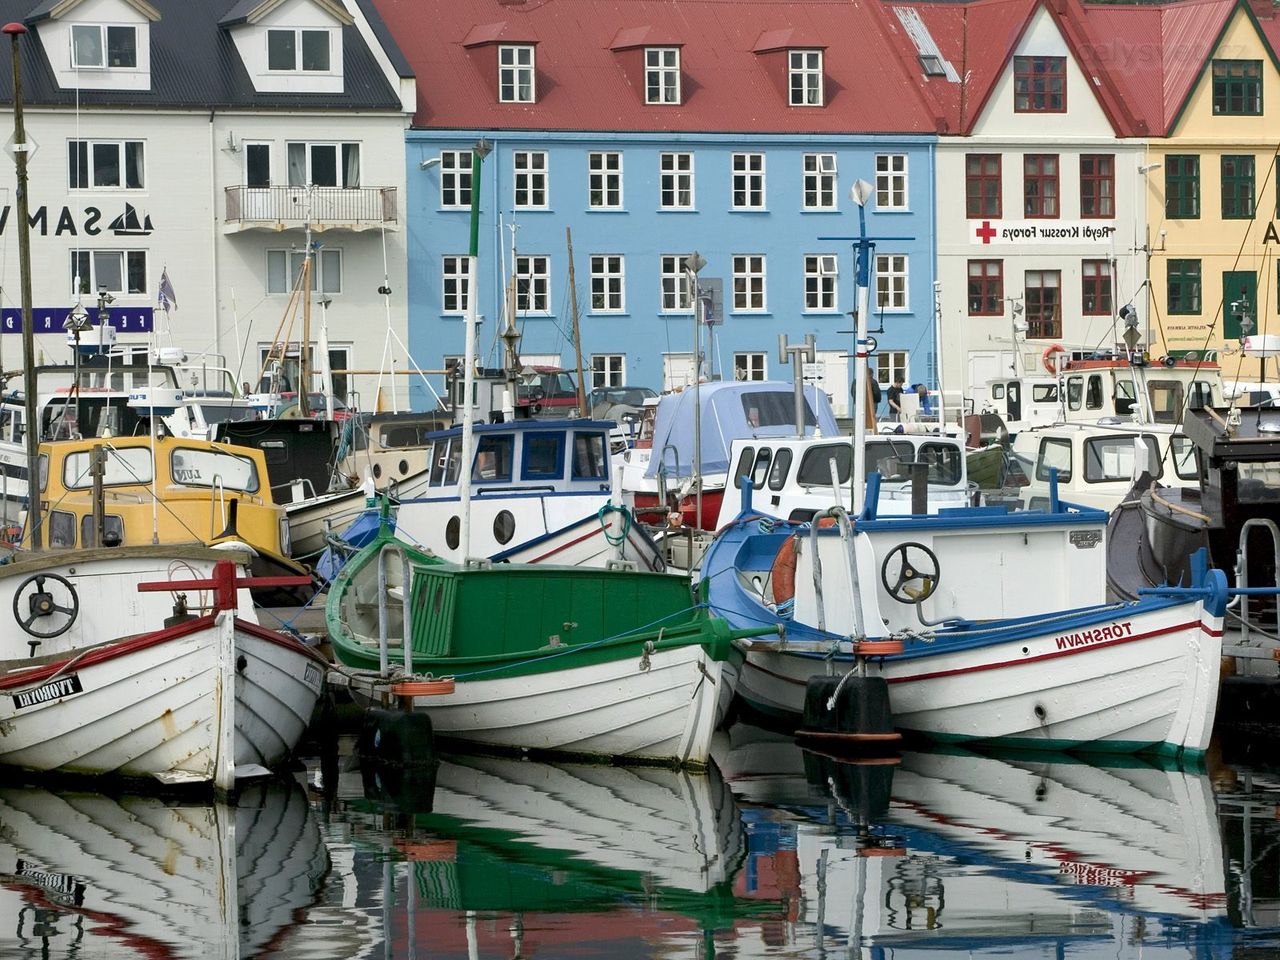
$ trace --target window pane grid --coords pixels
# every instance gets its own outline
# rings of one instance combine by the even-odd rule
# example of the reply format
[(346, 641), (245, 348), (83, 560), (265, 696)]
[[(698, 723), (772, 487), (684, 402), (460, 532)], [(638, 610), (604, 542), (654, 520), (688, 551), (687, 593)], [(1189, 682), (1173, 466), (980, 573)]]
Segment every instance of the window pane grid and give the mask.
[(677, 104), (681, 102), (680, 85), (679, 48), (647, 48), (645, 52), (646, 66), (646, 104)]
[(789, 51), (789, 76), (790, 104), (794, 106), (821, 106), (823, 101), (822, 51)]
[(1172, 314), (1199, 314), (1201, 310), (1201, 294), (1202, 284), (1200, 259), (1170, 259), (1167, 266), (1167, 313)]
[(734, 311), (759, 312), (765, 310), (765, 257), (761, 255), (736, 255), (732, 258), (733, 270), (733, 295)]
[(804, 271), (805, 295), (804, 308), (806, 312), (834, 312), (837, 308), (837, 259), (835, 255), (822, 254), (820, 255), (805, 255), (804, 260)]
[(1115, 202), (1114, 159), (1113, 155), (1094, 155), (1086, 154), (1081, 156), (1080, 163), (1081, 217), (1086, 218), (1113, 218), (1115, 214)]
[(1000, 154), (971, 154), (966, 157), (966, 210), (968, 218), (1000, 218), (1002, 213), (1001, 160)]
[(660, 157), (660, 206), (664, 209), (691, 209), (694, 205), (694, 184), (693, 153), (662, 153)]
[(514, 185), (514, 206), (518, 209), (545, 209), (547, 205), (547, 153), (540, 151), (516, 151), (513, 155)]
[(620, 313), (625, 311), (624, 286), (624, 261), (622, 255), (593, 255), (590, 259), (591, 291), (591, 308), (594, 313)]
[(1262, 115), (1262, 62), (1258, 60), (1214, 60), (1212, 66), (1213, 88), (1213, 111), (1215, 115)]
[(1227, 219), (1248, 219), (1254, 216), (1255, 190), (1255, 164), (1253, 155), (1229, 155), (1221, 157), (1222, 218)]
[(1109, 260), (1083, 260), (1082, 265), (1082, 314), (1090, 316), (1109, 316), (1112, 312), (1112, 283), (1111, 266)]
[(968, 265), (968, 313), (972, 316), (1001, 316), (1004, 312), (1003, 297), (1003, 260), (969, 260)]
[(1037, 56), (1017, 56), (1015, 60), (1014, 95), (1015, 99), (1015, 112), (1064, 112), (1066, 108), (1066, 78), (1065, 57)]
[(549, 256), (516, 256), (515, 266), (516, 292), (516, 310), (522, 312), (549, 313)]
[(765, 192), (764, 155), (757, 153), (749, 154), (733, 154), (732, 159), (732, 205), (734, 209), (763, 209), (765, 205)]
[(663, 312), (691, 311), (691, 293), (687, 276), (682, 266), (689, 254), (664, 255), (660, 258), (661, 306)]
[(805, 154), (803, 158), (803, 208), (809, 210), (836, 210), (836, 154)]
[(534, 101), (534, 49), (531, 45), (499, 46), (499, 102), (518, 102), (525, 103)]
[(1057, 339), (1062, 337), (1061, 318), (1061, 271), (1025, 271), (1024, 302), (1026, 319), (1028, 326), (1027, 339)]
[(441, 151), (441, 208), (462, 209), (469, 208), (471, 199), (472, 160), (470, 151)]
[(900, 154), (881, 154), (876, 156), (876, 167), (877, 209), (907, 209), (907, 156)]
[(1197, 219), (1200, 215), (1200, 159), (1198, 155), (1167, 155), (1165, 159), (1165, 199), (1166, 216), (1172, 219)]
[(906, 255), (896, 254), (877, 254), (875, 263), (876, 279), (877, 308), (883, 310), (906, 310), (908, 306), (908, 272), (907, 267), (908, 259)]
[(621, 153), (615, 152), (591, 152), (589, 156), (589, 207), (596, 209), (617, 209), (622, 207), (622, 192)]
[(464, 314), (468, 308), (469, 285), (468, 258), (460, 255), (443, 256), (442, 267), (442, 312), (446, 314)]
[(1059, 194), (1058, 171), (1058, 155), (1024, 155), (1024, 215), (1029, 218), (1056, 218), (1059, 214), (1058, 200)]

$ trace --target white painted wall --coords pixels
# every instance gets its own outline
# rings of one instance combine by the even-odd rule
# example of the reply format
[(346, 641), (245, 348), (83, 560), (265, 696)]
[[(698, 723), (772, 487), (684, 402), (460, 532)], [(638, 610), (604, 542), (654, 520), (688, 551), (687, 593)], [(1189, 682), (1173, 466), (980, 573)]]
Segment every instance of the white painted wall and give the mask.
[[(134, 8), (121, 0), (84, 0), (64, 19), (47, 19), (37, 24), (36, 31), (59, 86), (65, 89), (123, 90), (149, 90), (151, 86), (149, 21)], [(98, 69), (72, 67), (71, 25), (75, 24), (128, 25), (137, 27), (137, 67), (133, 69), (118, 68)]]

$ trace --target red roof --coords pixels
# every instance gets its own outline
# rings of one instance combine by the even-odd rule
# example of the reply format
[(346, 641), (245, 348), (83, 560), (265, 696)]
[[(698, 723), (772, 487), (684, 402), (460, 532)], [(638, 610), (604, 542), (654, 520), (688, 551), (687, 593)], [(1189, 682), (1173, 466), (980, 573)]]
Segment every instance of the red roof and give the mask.
[[(419, 108), (413, 125), (424, 128), (710, 132), (937, 133), (937, 105), (925, 93), (926, 80), (900, 23), (879, 0), (804, 0), (792, 3), (761, 0), (373, 0), (417, 76)], [(649, 45), (681, 46), (682, 105), (645, 105), (642, 74), (626, 67), (636, 48)], [(536, 43), (536, 103), (497, 103), (495, 59), (484, 52), (497, 42)], [(792, 107), (787, 103), (785, 52), (787, 48), (824, 49), (825, 107)]]

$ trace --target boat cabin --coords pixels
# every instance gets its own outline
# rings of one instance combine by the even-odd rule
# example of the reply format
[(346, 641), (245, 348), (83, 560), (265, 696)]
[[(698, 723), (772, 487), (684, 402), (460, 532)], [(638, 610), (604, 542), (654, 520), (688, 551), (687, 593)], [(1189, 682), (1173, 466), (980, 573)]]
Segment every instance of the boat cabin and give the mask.
[[(593, 491), (608, 490), (610, 483), (609, 434), (613, 427), (612, 422), (577, 419), (550, 421), (530, 420), (478, 425), (473, 428), (475, 449), (471, 478), (473, 495), (483, 495), (489, 491), (512, 492), (522, 488), (567, 491), (589, 489)], [(431, 470), (425, 495), (429, 497), (458, 484), (463, 442), (461, 426), (427, 435), (426, 451)]]
[[(236, 538), (274, 556), (287, 552), (287, 529), (283, 509), (272, 500), (264, 454), (259, 450), (231, 447), (191, 438), (151, 438), (144, 436), (67, 441), (41, 444), (38, 464), (46, 543), (52, 548), (63, 549), (155, 543), (213, 542), (225, 536), (233, 519)], [(99, 457), (101, 465), (102, 536), (95, 531), (95, 479), (93, 465)]]
[(1177, 423), (1184, 409), (1222, 404), (1222, 390), (1219, 367), (1215, 362), (1169, 358), (1153, 364), (1122, 357), (1087, 357), (1054, 361), (1058, 372), (993, 380), (976, 390), (973, 400), (976, 413), (996, 413), (1003, 418), (1010, 433), (1038, 426), (1075, 421), (1094, 422), (1108, 418), (1145, 423)]
[[(792, 521), (803, 521), (834, 505), (850, 505), (853, 440), (847, 437), (814, 439), (787, 438), (734, 441), (732, 451), (735, 466), (722, 501), (717, 527), (722, 527), (740, 513), (743, 500), (739, 481), (748, 476), (753, 484), (753, 508)], [(875, 434), (865, 437), (866, 475), (876, 472), (881, 478), (877, 513), (882, 516), (910, 515), (912, 504), (911, 463), (927, 463), (929, 513), (946, 508), (971, 505), (971, 491), (967, 480), (965, 450), (955, 437), (922, 434)]]
[(449, 411), (437, 410), (426, 413), (358, 413), (345, 422), (342, 446), (346, 453), (339, 465), (339, 473), (361, 481), (367, 473), (371, 475), (376, 488), (381, 490), (391, 483), (400, 483), (425, 471), (429, 464), (429, 455), (433, 442), (430, 436), (450, 427), (454, 419)]

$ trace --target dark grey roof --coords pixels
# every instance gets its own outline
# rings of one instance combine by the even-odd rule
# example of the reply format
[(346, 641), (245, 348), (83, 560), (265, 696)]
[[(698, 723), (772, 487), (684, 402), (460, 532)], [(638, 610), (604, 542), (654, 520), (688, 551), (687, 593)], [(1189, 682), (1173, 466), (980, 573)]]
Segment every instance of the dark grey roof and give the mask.
[[(150, 24), (152, 89), (145, 91), (80, 90), (79, 101), (82, 106), (212, 109), (238, 107), (296, 109), (398, 110), (401, 103), (355, 25), (343, 27), (344, 92), (328, 94), (292, 93), (260, 93), (255, 90), (228, 31), (218, 25), (220, 20), (245, 0), (149, 0), (161, 12), (161, 20)], [(23, 99), (29, 105), (75, 105), (76, 92), (59, 88), (34, 29), (21, 40)], [(30, 0), (0, 0), (0, 23), (26, 20), (53, 0), (46, 0), (33, 12)], [(387, 52), (398, 72), (404, 59), (379, 19), (374, 29), (379, 41), (392, 44)], [(12, 72), (6, 62), (0, 70), (0, 101), (13, 101)], [(0, 44), (0, 61), (7, 60), (7, 44)]]
[(355, 0), (358, 6), (368, 21), (375, 36), (385, 52), (398, 76), (402, 78), (414, 78), (415, 73), (407, 58), (401, 50), (390, 30), (385, 23), (372, 0)]
[(219, 20), (220, 24), (227, 26), (245, 21), (260, 4), (263, 0), (238, 0)]

